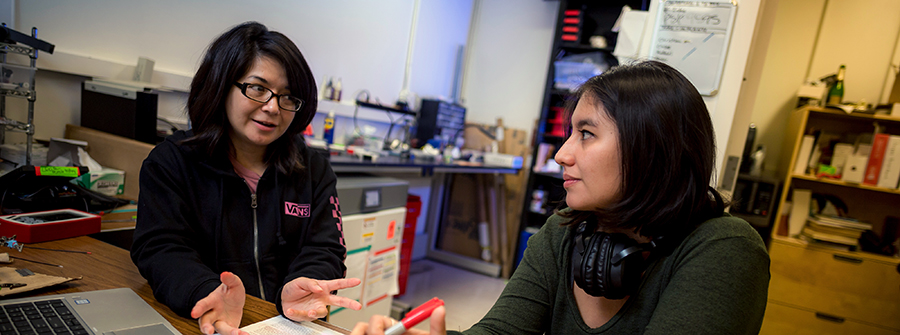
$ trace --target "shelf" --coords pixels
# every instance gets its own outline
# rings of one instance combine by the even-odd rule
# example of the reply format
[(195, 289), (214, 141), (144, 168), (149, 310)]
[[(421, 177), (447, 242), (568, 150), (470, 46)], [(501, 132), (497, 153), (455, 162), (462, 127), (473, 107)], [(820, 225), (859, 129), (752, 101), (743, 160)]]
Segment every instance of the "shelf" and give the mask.
[(601, 48), (596, 48), (592, 46), (587, 44), (573, 43), (561, 43), (560, 48), (569, 50), (588, 51), (602, 51), (611, 53), (615, 49), (611, 47)]
[(565, 120), (553, 119), (549, 119), (545, 122), (548, 124), (565, 124)]
[(813, 107), (809, 107), (810, 113), (814, 113), (844, 118), (853, 119), (856, 121), (864, 120), (881, 121), (896, 122), (900, 123), (900, 117), (888, 115), (878, 114), (852, 113), (849, 114), (839, 110), (831, 108)]
[(551, 94), (563, 96), (567, 96), (572, 94), (575, 93), (568, 90), (562, 89), (558, 89), (554, 88), (550, 90)]
[(5, 96), (21, 98), (29, 99), (33, 99), (35, 95), (35, 91), (31, 90), (20, 90), (12, 89), (0, 88), (0, 96)]
[(22, 45), (14, 44), (9, 44), (0, 42), (0, 52), (9, 52), (19, 54), (26, 55), (30, 57), (34, 57), (34, 52), (35, 52), (33, 48)]
[(386, 111), (399, 113), (409, 115), (417, 115), (414, 111), (405, 110), (397, 108), (394, 106), (389, 106), (371, 103), (366, 102), (357, 100), (356, 104), (362, 107), (370, 108), (375, 109)]
[(823, 183), (828, 184), (846, 187), (869, 190), (872, 191), (893, 194), (900, 194), (900, 189), (891, 189), (868, 185), (844, 182), (844, 181), (822, 178), (818, 178), (813, 176), (805, 175), (792, 175), (792, 178)]
[(539, 228), (544, 225), (549, 217), (552, 216), (553, 212), (551, 209), (547, 214), (534, 212), (529, 210), (530, 211), (526, 211), (527, 215), (526, 218), (527, 222), (526, 227), (530, 227)]
[(562, 180), (563, 180), (562, 172), (534, 172), (535, 175), (543, 176), (557, 179)]

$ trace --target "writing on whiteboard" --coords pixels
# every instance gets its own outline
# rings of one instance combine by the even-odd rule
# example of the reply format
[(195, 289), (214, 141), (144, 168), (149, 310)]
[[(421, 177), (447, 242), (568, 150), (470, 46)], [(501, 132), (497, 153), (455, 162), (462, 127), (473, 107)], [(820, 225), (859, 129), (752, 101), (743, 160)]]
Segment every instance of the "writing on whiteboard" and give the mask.
[(724, 22), (722, 20), (717, 14), (704, 14), (690, 13), (686, 10), (682, 8), (666, 8), (663, 25), (685, 25), (696, 26), (700, 25), (717, 26)]
[(731, 29), (734, 22), (735, 4), (730, 2), (688, 1), (668, 0), (663, 2), (659, 8), (650, 55), (651, 59), (664, 62), (678, 69), (697, 87), (701, 94), (712, 95), (717, 90)]

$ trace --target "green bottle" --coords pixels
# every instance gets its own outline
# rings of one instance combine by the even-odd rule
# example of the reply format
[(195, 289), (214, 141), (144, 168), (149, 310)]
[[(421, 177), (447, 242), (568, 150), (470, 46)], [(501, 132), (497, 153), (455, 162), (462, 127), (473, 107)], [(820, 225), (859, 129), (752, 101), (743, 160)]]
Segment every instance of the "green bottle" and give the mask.
[(829, 91), (828, 95), (827, 104), (841, 104), (844, 92), (844, 83), (845, 65), (841, 65), (838, 72), (836, 81)]

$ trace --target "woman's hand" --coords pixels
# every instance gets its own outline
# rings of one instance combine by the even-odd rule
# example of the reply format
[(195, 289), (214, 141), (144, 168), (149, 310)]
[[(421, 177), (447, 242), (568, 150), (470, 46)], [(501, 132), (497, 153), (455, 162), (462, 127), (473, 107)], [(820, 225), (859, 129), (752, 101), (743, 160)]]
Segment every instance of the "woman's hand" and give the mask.
[(224, 272), (219, 276), (222, 284), (215, 290), (206, 297), (197, 302), (191, 312), (191, 317), (198, 319), (199, 327), (203, 334), (212, 334), (217, 332), (224, 335), (247, 335), (249, 334), (239, 329), (244, 304), (246, 299), (245, 290), (239, 277), (229, 272)]
[[(350, 335), (383, 335), (385, 330), (399, 322), (388, 317), (379, 315), (373, 315), (368, 323), (361, 322), (356, 325)], [(409, 329), (402, 334), (411, 335), (446, 335), (445, 308), (441, 306), (433, 310), (429, 322), (431, 331), (427, 332), (416, 329)]]
[(327, 316), (326, 304), (357, 310), (361, 309), (361, 304), (355, 300), (330, 294), (333, 291), (353, 287), (360, 284), (360, 279), (354, 278), (327, 280), (318, 280), (301, 277), (286, 283), (282, 291), (281, 302), (285, 316), (294, 321), (309, 321)]

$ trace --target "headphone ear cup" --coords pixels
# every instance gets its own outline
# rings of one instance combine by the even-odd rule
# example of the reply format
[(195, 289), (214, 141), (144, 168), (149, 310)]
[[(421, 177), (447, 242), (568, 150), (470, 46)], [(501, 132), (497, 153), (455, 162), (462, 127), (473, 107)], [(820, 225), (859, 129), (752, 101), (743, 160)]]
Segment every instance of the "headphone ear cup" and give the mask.
[[(609, 299), (621, 299), (635, 292), (640, 283), (645, 261), (641, 254), (645, 249), (623, 234), (611, 234), (600, 232), (595, 232), (588, 238), (584, 238), (583, 233), (576, 235), (575, 244), (572, 255), (572, 274), (577, 285), (590, 295), (598, 297), (605, 297)], [(615, 256), (623, 252), (625, 253), (618, 262), (614, 262)]]
[(607, 265), (610, 257), (611, 242), (609, 234), (600, 232), (596, 232), (586, 239), (580, 234), (575, 242), (575, 252), (573, 252), (573, 273), (576, 284), (587, 293), (593, 296), (603, 296), (607, 288), (609, 282)]
[[(607, 288), (604, 293), (604, 297), (611, 299), (621, 299), (635, 292), (640, 283), (642, 273), (644, 269), (644, 259), (642, 256), (643, 248), (631, 248), (638, 244), (636, 241), (632, 240), (625, 235), (619, 234), (615, 234), (610, 237), (611, 243), (609, 257), (605, 259), (606, 265)], [(626, 251), (626, 255), (619, 260), (618, 263), (614, 262), (615, 256), (623, 252)]]

